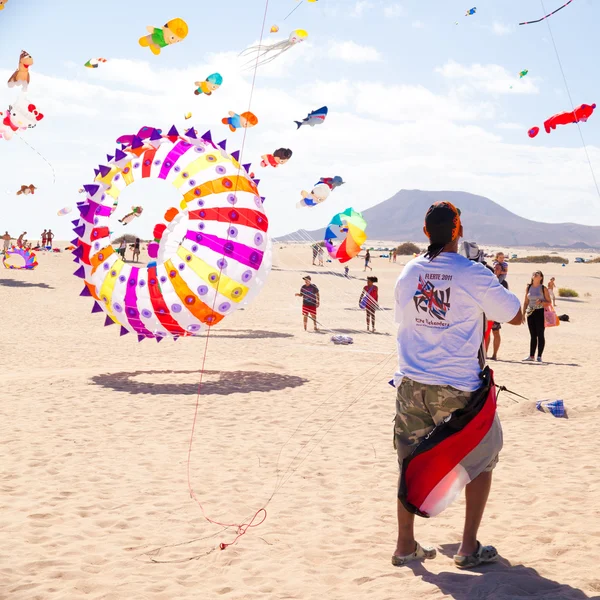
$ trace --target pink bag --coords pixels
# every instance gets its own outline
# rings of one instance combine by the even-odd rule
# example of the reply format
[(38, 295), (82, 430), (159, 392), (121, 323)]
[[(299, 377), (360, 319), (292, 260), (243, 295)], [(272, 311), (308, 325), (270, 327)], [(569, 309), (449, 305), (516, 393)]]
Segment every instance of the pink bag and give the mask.
[(546, 328), (551, 327), (560, 326), (560, 321), (553, 307), (551, 306), (545, 306), (544, 309), (544, 322)]

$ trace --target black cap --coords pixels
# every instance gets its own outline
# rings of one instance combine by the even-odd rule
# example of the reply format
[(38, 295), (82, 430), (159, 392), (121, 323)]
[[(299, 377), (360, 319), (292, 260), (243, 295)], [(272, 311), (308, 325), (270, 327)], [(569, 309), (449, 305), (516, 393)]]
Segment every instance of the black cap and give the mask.
[(460, 217), (461, 211), (448, 201), (434, 203), (429, 209), (425, 217), (425, 232), (430, 240), (431, 244), (447, 244), (457, 239), (459, 234), (461, 223)]

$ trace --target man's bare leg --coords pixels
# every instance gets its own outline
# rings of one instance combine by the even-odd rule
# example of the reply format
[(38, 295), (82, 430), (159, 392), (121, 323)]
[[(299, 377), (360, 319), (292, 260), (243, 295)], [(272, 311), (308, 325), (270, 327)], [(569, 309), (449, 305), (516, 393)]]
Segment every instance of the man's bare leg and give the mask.
[(307, 328), (307, 323), (308, 317), (305, 313), (305, 315), (303, 315), (303, 319), (304, 329), (306, 332)]
[(405, 556), (414, 552), (416, 547), (416, 542), (414, 536), (414, 514), (408, 512), (404, 507), (398, 498), (397, 503), (398, 537), (396, 549), (393, 555), (400, 556)]
[(490, 491), (492, 480), (492, 471), (482, 473), (466, 486), (465, 494), (466, 498), (466, 508), (464, 529), (462, 542), (457, 554), (461, 556), (469, 556), (477, 550), (477, 534), (484, 512)]
[(501, 337), (500, 330), (498, 330), (493, 332), (493, 352), (492, 359), (497, 359), (497, 354), (500, 347), (501, 341)]

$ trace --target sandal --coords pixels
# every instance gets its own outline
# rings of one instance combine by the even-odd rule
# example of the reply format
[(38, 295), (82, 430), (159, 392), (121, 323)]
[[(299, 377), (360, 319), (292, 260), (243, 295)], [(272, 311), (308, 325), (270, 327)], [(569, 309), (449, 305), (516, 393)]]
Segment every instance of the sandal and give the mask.
[(422, 547), (417, 541), (415, 551), (408, 555), (403, 556), (393, 555), (392, 558), (392, 566), (402, 566), (406, 564), (411, 561), (421, 559), (432, 559), (436, 557), (437, 553), (436, 549), (432, 547)]
[(497, 550), (492, 546), (482, 546), (480, 542), (478, 542), (478, 548), (473, 554), (466, 556), (454, 555), (454, 562), (456, 567), (462, 569), (468, 569), (476, 567), (480, 565), (495, 562), (499, 556)]

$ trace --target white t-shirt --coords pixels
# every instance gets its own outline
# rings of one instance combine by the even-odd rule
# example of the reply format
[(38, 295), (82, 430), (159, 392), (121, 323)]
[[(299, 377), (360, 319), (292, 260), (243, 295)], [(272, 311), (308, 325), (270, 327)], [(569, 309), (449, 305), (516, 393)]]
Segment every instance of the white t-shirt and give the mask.
[(482, 264), (471, 261), (459, 254), (443, 252), (431, 262), (425, 257), (415, 258), (407, 264), (397, 281), (395, 291), (395, 309), (396, 321), (399, 325), (397, 340), (398, 344), (399, 365), (395, 380), (397, 386), (404, 376), (423, 384), (438, 385), (449, 385), (463, 391), (475, 391), (481, 384), (478, 354), (483, 338), (483, 313), (490, 320), (504, 322), (512, 320), (520, 309), (520, 302), (516, 295), (501, 286), (496, 276)]

